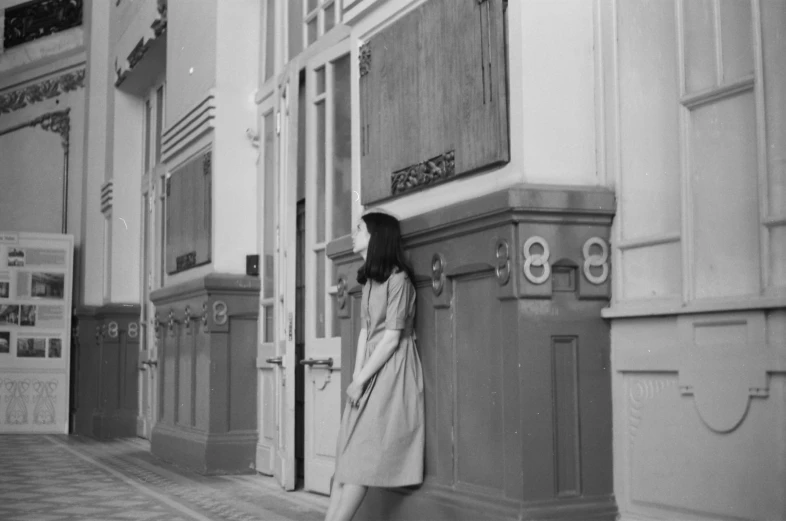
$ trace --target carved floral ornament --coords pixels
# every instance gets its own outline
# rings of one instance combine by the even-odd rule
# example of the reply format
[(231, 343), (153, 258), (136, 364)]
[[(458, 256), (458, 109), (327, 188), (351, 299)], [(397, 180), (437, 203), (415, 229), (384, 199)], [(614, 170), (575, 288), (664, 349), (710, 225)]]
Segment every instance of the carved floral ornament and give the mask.
[(51, 78), (38, 83), (28, 85), (10, 92), (0, 94), (0, 114), (8, 113), (25, 107), (29, 105), (59, 96), (66, 93), (74, 91), (85, 86), (86, 69), (82, 68), (59, 76), (55, 78)]
[(395, 195), (403, 193), (436, 183), (455, 176), (455, 151), (451, 150), (427, 160), (394, 172), (391, 175), (391, 194)]
[(5, 9), (5, 16), (3, 42), (3, 47), (7, 49), (75, 27), (82, 25), (83, 19), (83, 0), (38, 0), (36, 1), (26, 2)]
[(65, 154), (68, 154), (69, 146), (70, 122), (70, 109), (58, 111), (45, 114), (27, 122), (2, 131), (0, 136), (23, 128), (40, 126), (43, 130), (53, 132), (59, 134), (61, 138), (61, 142)]
[(368, 43), (363, 43), (359, 48), (359, 73), (361, 77), (362, 77), (369, 73), (370, 69), (371, 55), (371, 51)]

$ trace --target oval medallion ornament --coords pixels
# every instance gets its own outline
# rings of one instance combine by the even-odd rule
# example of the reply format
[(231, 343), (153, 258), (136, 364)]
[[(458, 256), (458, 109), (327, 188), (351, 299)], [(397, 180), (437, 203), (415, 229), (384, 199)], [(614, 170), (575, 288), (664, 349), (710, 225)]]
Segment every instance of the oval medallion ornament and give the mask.
[[(551, 272), (550, 266), (548, 263), (550, 255), (549, 247), (545, 239), (539, 236), (532, 236), (523, 244), (522, 251), (524, 261), (522, 269), (525, 276), (530, 282), (537, 285), (545, 283), (550, 276)], [(533, 266), (542, 268), (543, 272), (539, 275), (535, 275), (532, 271)], [(532, 247), (536, 245), (540, 246), (543, 251), (540, 253), (532, 253)]]
[[(607, 242), (598, 237), (592, 237), (585, 242), (582, 249), (584, 259), (583, 268), (583, 272), (588, 281), (596, 285), (604, 284), (608, 278), (609, 274), (608, 256), (609, 252)], [(601, 254), (589, 253), (592, 245), (600, 247)], [(593, 267), (602, 269), (600, 275), (594, 275), (591, 270)]]
[(225, 325), (228, 319), (227, 313), (228, 309), (227, 304), (223, 301), (218, 300), (213, 303), (213, 322), (218, 325)]
[(443, 289), (445, 281), (445, 261), (442, 255), (438, 253), (435, 253), (432, 258), (432, 289), (435, 295), (439, 296)]
[(111, 338), (117, 338), (117, 337), (119, 333), (119, 327), (117, 321), (113, 321), (109, 323), (108, 328), (108, 336)]
[(495, 249), (495, 254), (497, 262), (495, 270), (497, 281), (500, 286), (504, 286), (508, 283), (510, 275), (510, 269), (509, 246), (508, 242), (504, 239), (499, 239), (496, 244)]
[(138, 337), (139, 331), (139, 323), (137, 322), (130, 322), (128, 326), (128, 337), (134, 339)]

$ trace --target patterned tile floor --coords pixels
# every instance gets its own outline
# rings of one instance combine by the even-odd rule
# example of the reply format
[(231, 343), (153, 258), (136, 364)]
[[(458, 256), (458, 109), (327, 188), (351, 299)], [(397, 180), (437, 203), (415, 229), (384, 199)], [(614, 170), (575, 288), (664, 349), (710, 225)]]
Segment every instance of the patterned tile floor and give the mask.
[(328, 502), (326, 497), (300, 491), (285, 493), (273, 479), (257, 475), (235, 476), (202, 476), (167, 464), (152, 456), (146, 441), (128, 439), (105, 442), (65, 435), (5, 435), (0, 435), (0, 521), (55, 521), (78, 520), (129, 521), (189, 521), (193, 520), (266, 521), (322, 521)]

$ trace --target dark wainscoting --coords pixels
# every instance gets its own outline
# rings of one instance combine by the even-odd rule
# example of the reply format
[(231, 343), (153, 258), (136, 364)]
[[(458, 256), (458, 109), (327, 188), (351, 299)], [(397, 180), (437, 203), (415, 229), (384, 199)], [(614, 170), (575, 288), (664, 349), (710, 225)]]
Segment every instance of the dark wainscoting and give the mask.
[(78, 309), (76, 313), (78, 324), (72, 348), (72, 377), (74, 396), (72, 404), (72, 432), (98, 438), (107, 438), (135, 436), (138, 410), (138, 355), (139, 347), (138, 326), (129, 336), (129, 324), (138, 324), (141, 306), (134, 304), (108, 304), (100, 307), (87, 307)]
[[(426, 409), (426, 476), (423, 486), (404, 489), (370, 489), (357, 519), (428, 520), (615, 520), (617, 513), (612, 480), (612, 424), (609, 326), (599, 313), (610, 297), (609, 232), (616, 205), (611, 190), (579, 187), (563, 188), (531, 185), (502, 191), (403, 221), (402, 230), (417, 279), (417, 342), (424, 369)], [(343, 387), (350, 382), (360, 324), (359, 287), (354, 274), (361, 260), (351, 254), (351, 242), (345, 237), (328, 245), (329, 256), (337, 263), (336, 280), (345, 279), (346, 295), (339, 289), (338, 317), (342, 324)]]
[(156, 307), (158, 354), (158, 419), (152, 433), (151, 450), (158, 457), (204, 474), (252, 472), (255, 461), (255, 447), (258, 435), (256, 406), (257, 388), (256, 361), (260, 282), (258, 278), (238, 275), (209, 274), (205, 277), (153, 292), (150, 297)]

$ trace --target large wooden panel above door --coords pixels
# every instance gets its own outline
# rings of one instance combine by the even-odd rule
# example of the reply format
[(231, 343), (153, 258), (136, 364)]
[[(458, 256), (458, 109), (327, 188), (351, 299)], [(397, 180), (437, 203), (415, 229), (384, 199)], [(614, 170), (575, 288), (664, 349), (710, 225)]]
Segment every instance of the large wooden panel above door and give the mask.
[(360, 65), (362, 203), (367, 204), (397, 196), (509, 161), (507, 77), (504, 0), (429, 0), (425, 4), (374, 36), (360, 48)]

